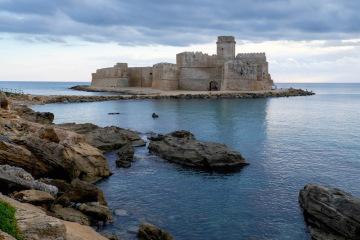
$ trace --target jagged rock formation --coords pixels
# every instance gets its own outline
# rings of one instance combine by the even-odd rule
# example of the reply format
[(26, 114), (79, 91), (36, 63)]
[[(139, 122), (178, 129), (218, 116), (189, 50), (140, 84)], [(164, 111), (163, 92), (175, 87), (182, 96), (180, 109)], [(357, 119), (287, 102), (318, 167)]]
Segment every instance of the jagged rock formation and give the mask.
[(167, 232), (165, 230), (161, 229), (156, 226), (149, 223), (144, 223), (140, 225), (138, 233), (139, 240), (173, 240), (173, 237)]
[(185, 131), (176, 131), (165, 135), (159, 135), (154, 137), (150, 137), (149, 151), (171, 162), (177, 163), (186, 166), (211, 170), (235, 170), (248, 164), (246, 162), (240, 153), (229, 149), (225, 144), (197, 141), (192, 133)]
[(197, 91), (230, 90), (245, 90), (249, 91), (260, 90), (271, 90), (273, 83), (268, 70), (268, 63), (266, 59), (265, 53), (257, 53), (239, 54), (235, 57), (235, 38), (231, 36), (219, 36), (217, 43), (217, 55), (210, 55), (199, 52), (184, 52), (176, 55), (176, 64), (166, 63), (160, 63), (156, 64), (151, 67), (144, 67), (128, 68), (127, 63), (117, 63), (114, 67), (99, 69), (92, 75), (92, 87), (98, 87), (116, 88), (127, 87), (150, 87), (163, 90), (192, 90)]
[(343, 240), (347, 239), (352, 240), (360, 240), (360, 199), (355, 197), (350, 194), (335, 188), (324, 187), (318, 185), (308, 184), (300, 191), (299, 200), (300, 205), (304, 211), (305, 220), (309, 225), (311, 235), (314, 240)]

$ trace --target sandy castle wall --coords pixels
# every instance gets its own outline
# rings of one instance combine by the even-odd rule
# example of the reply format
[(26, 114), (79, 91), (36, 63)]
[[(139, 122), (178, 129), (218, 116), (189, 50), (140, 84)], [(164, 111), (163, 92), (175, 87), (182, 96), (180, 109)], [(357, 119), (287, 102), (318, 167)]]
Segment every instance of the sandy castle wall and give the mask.
[(98, 69), (92, 76), (92, 86), (97, 87), (150, 87), (163, 90), (180, 90), (197, 91), (220, 90), (269, 90), (273, 87), (273, 82), (269, 73), (269, 68), (265, 53), (242, 53), (235, 55), (236, 42), (234, 36), (219, 36), (217, 43), (217, 55), (210, 55), (200, 52), (183, 52), (176, 55), (176, 64), (164, 63), (155, 64), (151, 67), (128, 67), (126, 63), (119, 63), (111, 68)]

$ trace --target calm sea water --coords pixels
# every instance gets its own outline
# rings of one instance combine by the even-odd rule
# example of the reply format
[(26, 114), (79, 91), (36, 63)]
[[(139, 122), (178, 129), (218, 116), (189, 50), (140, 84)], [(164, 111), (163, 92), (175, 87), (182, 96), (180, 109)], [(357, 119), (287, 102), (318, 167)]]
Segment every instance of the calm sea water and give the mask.
[[(233, 174), (219, 174), (202, 172), (186, 169), (164, 161), (148, 154), (146, 148), (138, 148), (136, 152), (137, 160), (130, 169), (117, 169), (114, 163), (116, 158), (114, 153), (107, 154), (114, 175), (98, 184), (105, 193), (111, 208), (127, 210), (125, 216), (117, 216), (113, 225), (108, 226), (105, 230), (117, 232), (126, 239), (134, 239), (133, 232), (140, 221), (148, 221), (168, 230), (178, 239), (229, 239), (310, 239), (298, 203), (298, 192), (306, 183), (318, 183), (339, 187), (360, 197), (360, 84), (291, 84), (291, 86), (314, 90), (318, 95), (306, 97), (261, 99), (187, 100), (135, 100), (70, 104), (52, 104), (33, 107), (40, 111), (50, 111), (55, 113), (57, 123), (68, 122), (91, 122), (102, 126), (113, 125), (137, 130), (143, 133), (154, 131), (163, 133), (180, 129), (193, 131), (199, 139), (224, 143), (241, 152), (250, 164), (241, 171)], [(154, 111), (161, 117), (157, 119), (150, 118)], [(108, 115), (107, 112), (120, 112), (120, 115)], [(288, 84), (279, 84), (279, 87), (288, 87)]]

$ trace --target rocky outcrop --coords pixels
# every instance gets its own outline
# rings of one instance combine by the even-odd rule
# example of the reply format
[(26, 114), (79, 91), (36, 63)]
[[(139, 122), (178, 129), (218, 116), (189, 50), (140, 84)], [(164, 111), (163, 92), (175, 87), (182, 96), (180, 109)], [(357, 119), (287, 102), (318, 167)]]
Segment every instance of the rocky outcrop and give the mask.
[(343, 239), (360, 240), (360, 198), (355, 197), (350, 194), (335, 188), (331, 188), (317, 185), (309, 184), (304, 187), (300, 192), (299, 197), (299, 202), (304, 212), (305, 219), (309, 226), (312, 237), (317, 240), (333, 239), (338, 240)]
[(35, 205), (49, 204), (55, 200), (54, 196), (47, 192), (36, 190), (22, 190), (24, 191), (17, 192), (13, 194), (13, 198), (21, 202), (29, 203)]
[(101, 204), (106, 206), (107, 204), (105, 200), (103, 192), (99, 188), (94, 185), (87, 182), (76, 179), (70, 183), (60, 180), (54, 180), (49, 179), (45, 180), (41, 180), (47, 183), (58, 187), (60, 192), (58, 197), (57, 202), (65, 206), (69, 206), (72, 203), (77, 203), (98, 202)]
[(3, 193), (8, 193), (21, 190), (28, 189), (34, 189), (46, 192), (51, 194), (56, 195), (58, 191), (57, 187), (40, 182), (34, 179), (31, 174), (30, 174), (21, 168), (17, 167), (13, 167), (8, 165), (0, 165), (0, 184), (1, 188), (0, 188)]
[(43, 124), (50, 124), (53, 122), (54, 118), (54, 114), (49, 112), (37, 112), (28, 107), (24, 105), (15, 105), (13, 108), (14, 112), (15, 110), (19, 116), (29, 121), (38, 123)]
[(91, 202), (87, 203), (83, 203), (79, 205), (77, 209), (88, 216), (94, 220), (92, 221), (96, 223), (100, 221), (101, 221), (105, 223), (113, 221), (112, 220), (112, 214), (110, 210), (107, 206), (102, 205), (98, 202)]
[(159, 228), (154, 225), (148, 223), (144, 223), (140, 225), (138, 233), (138, 236), (140, 240), (172, 240), (173, 238), (169, 233)]
[(16, 209), (15, 216), (17, 221), (17, 225), (20, 232), (24, 239), (29, 240), (99, 240), (108, 240), (96, 232), (90, 227), (81, 225), (77, 223), (64, 221), (47, 215), (44, 211), (30, 204), (25, 203), (21, 203), (15, 200), (0, 194), (0, 200), (6, 202)]
[(52, 206), (51, 211), (55, 217), (65, 220), (65, 221), (76, 222), (83, 225), (90, 225), (91, 223), (91, 219), (86, 215), (80, 211), (70, 207), (63, 207), (62, 205), (56, 204)]
[(16, 209), (15, 216), (17, 223), (18, 228), (20, 232), (24, 239), (31, 240), (55, 240), (66, 239), (66, 229), (62, 221), (53, 217), (47, 216), (45, 212), (44, 212), (38, 208), (26, 203), (21, 203), (0, 194), (0, 200), (6, 202)]
[(8, 112), (0, 117), (0, 164), (6, 164), (20, 166), (36, 177), (42, 177), (51, 176), (55, 178), (61, 178), (69, 180), (77, 178), (88, 181), (96, 181), (111, 174), (106, 160), (101, 151), (87, 143), (85, 139), (78, 134), (58, 128), (24, 120), (13, 112)]
[(176, 131), (165, 135), (159, 135), (154, 137), (150, 137), (149, 151), (169, 161), (186, 166), (200, 168), (210, 170), (235, 170), (246, 165), (247, 164), (241, 154), (235, 151), (229, 149), (226, 145), (222, 144), (207, 142), (197, 141), (192, 133), (185, 131)]
[(124, 129), (117, 127), (113, 126), (109, 127), (100, 127), (96, 125), (89, 123), (81, 124), (69, 123), (57, 125), (59, 127), (68, 130), (73, 131), (84, 136), (87, 142), (93, 146), (98, 148), (104, 151), (109, 151), (118, 149), (130, 143), (134, 146), (146, 145), (145, 143), (137, 133), (130, 130)]
[(118, 160), (117, 158), (116, 163), (117, 167), (121, 167), (126, 168), (130, 167), (134, 157), (134, 149), (132, 145), (131, 144), (127, 144), (118, 150), (117, 154), (118, 156)]

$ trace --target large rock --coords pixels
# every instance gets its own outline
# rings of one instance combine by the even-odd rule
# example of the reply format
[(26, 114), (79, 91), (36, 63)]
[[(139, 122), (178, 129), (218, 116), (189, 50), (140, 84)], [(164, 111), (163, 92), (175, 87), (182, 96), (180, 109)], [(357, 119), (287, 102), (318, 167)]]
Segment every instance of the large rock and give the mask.
[(116, 163), (117, 167), (122, 167), (126, 168), (130, 167), (134, 157), (134, 149), (132, 145), (131, 144), (127, 144), (118, 150), (117, 154), (118, 156), (118, 160), (117, 158)]
[(93, 222), (101, 221), (106, 222), (111, 222), (112, 220), (112, 214), (110, 210), (107, 206), (101, 205), (100, 203), (96, 202), (91, 202), (89, 203), (83, 203), (79, 205), (78, 210), (82, 212), (91, 218)]
[(53, 122), (54, 118), (54, 114), (50, 112), (37, 112), (28, 107), (24, 105), (15, 105), (13, 109), (14, 110), (19, 114), (19, 116), (29, 121), (38, 123), (43, 124), (50, 124)]
[(79, 223), (83, 225), (90, 225), (91, 223), (90, 218), (86, 215), (81, 212), (80, 211), (70, 207), (64, 207), (58, 204), (56, 204), (52, 206), (51, 210), (54, 216), (61, 219), (68, 221), (75, 222)]
[(25, 190), (18, 192), (14, 193), (13, 198), (21, 202), (24, 202), (29, 203), (34, 205), (38, 205), (47, 204), (52, 202), (55, 200), (54, 196), (47, 192), (36, 190)]
[(304, 211), (304, 216), (309, 226), (313, 239), (319, 240), (332, 239), (340, 240), (341, 239), (347, 239), (356, 240), (360, 239), (360, 199), (355, 197), (350, 194), (335, 188), (331, 188), (312, 184), (308, 184), (300, 191), (299, 200), (300, 205)]
[[(74, 179), (70, 184), (66, 183), (59, 183), (60, 188), (63, 192), (56, 201), (64, 205), (70, 205), (70, 203), (81, 203), (94, 202), (98, 202), (103, 205), (107, 205), (107, 201), (106, 203), (103, 192), (99, 188), (94, 185), (84, 181), (78, 179)], [(49, 183), (58, 186), (57, 183), (60, 180), (48, 180)]]
[(19, 230), (25, 240), (108, 240), (96, 232), (91, 228), (87, 226), (84, 226), (78, 223), (65, 221), (46, 215), (46, 213), (40, 209), (29, 204), (25, 203), (21, 203), (17, 201), (0, 194), (0, 200), (6, 202), (16, 209), (15, 216)]
[(247, 164), (241, 154), (235, 151), (229, 149), (225, 144), (197, 141), (192, 133), (185, 131), (176, 131), (165, 135), (160, 135), (150, 138), (149, 151), (171, 162), (177, 163), (186, 166), (212, 170), (235, 170)]
[(96, 125), (89, 123), (81, 124), (69, 123), (57, 125), (59, 127), (68, 130), (73, 131), (84, 136), (87, 142), (93, 146), (98, 148), (104, 151), (109, 151), (121, 148), (130, 142), (133, 146), (145, 145), (145, 143), (136, 132), (129, 130), (113, 126), (107, 127), (100, 127)]
[(100, 150), (88, 144), (82, 136), (73, 132), (47, 126), (33, 122), (27, 121), (17, 116), (10, 115), (6, 118), (0, 118), (0, 164), (6, 164), (20, 166), (36, 177), (47, 177), (60, 178), (70, 180), (77, 178), (88, 181), (95, 181), (111, 175), (107, 161)]
[(148, 223), (144, 223), (140, 225), (138, 233), (138, 236), (140, 240), (172, 240), (173, 238), (169, 233), (159, 228), (154, 225)]
[(27, 189), (34, 189), (42, 191), (47, 192), (53, 195), (56, 195), (58, 191), (57, 187), (40, 182), (34, 179), (31, 174), (30, 174), (23, 169), (18, 167), (14, 167), (7, 165), (0, 165), (0, 188), (3, 193), (9, 193), (15, 191)]
[(34, 206), (26, 203), (21, 203), (17, 201), (0, 194), (0, 200), (6, 202), (16, 209), (15, 216), (17, 223), (18, 228), (24, 239), (29, 240), (66, 240), (66, 229), (62, 221), (58, 219), (53, 217), (47, 216), (45, 212)]

